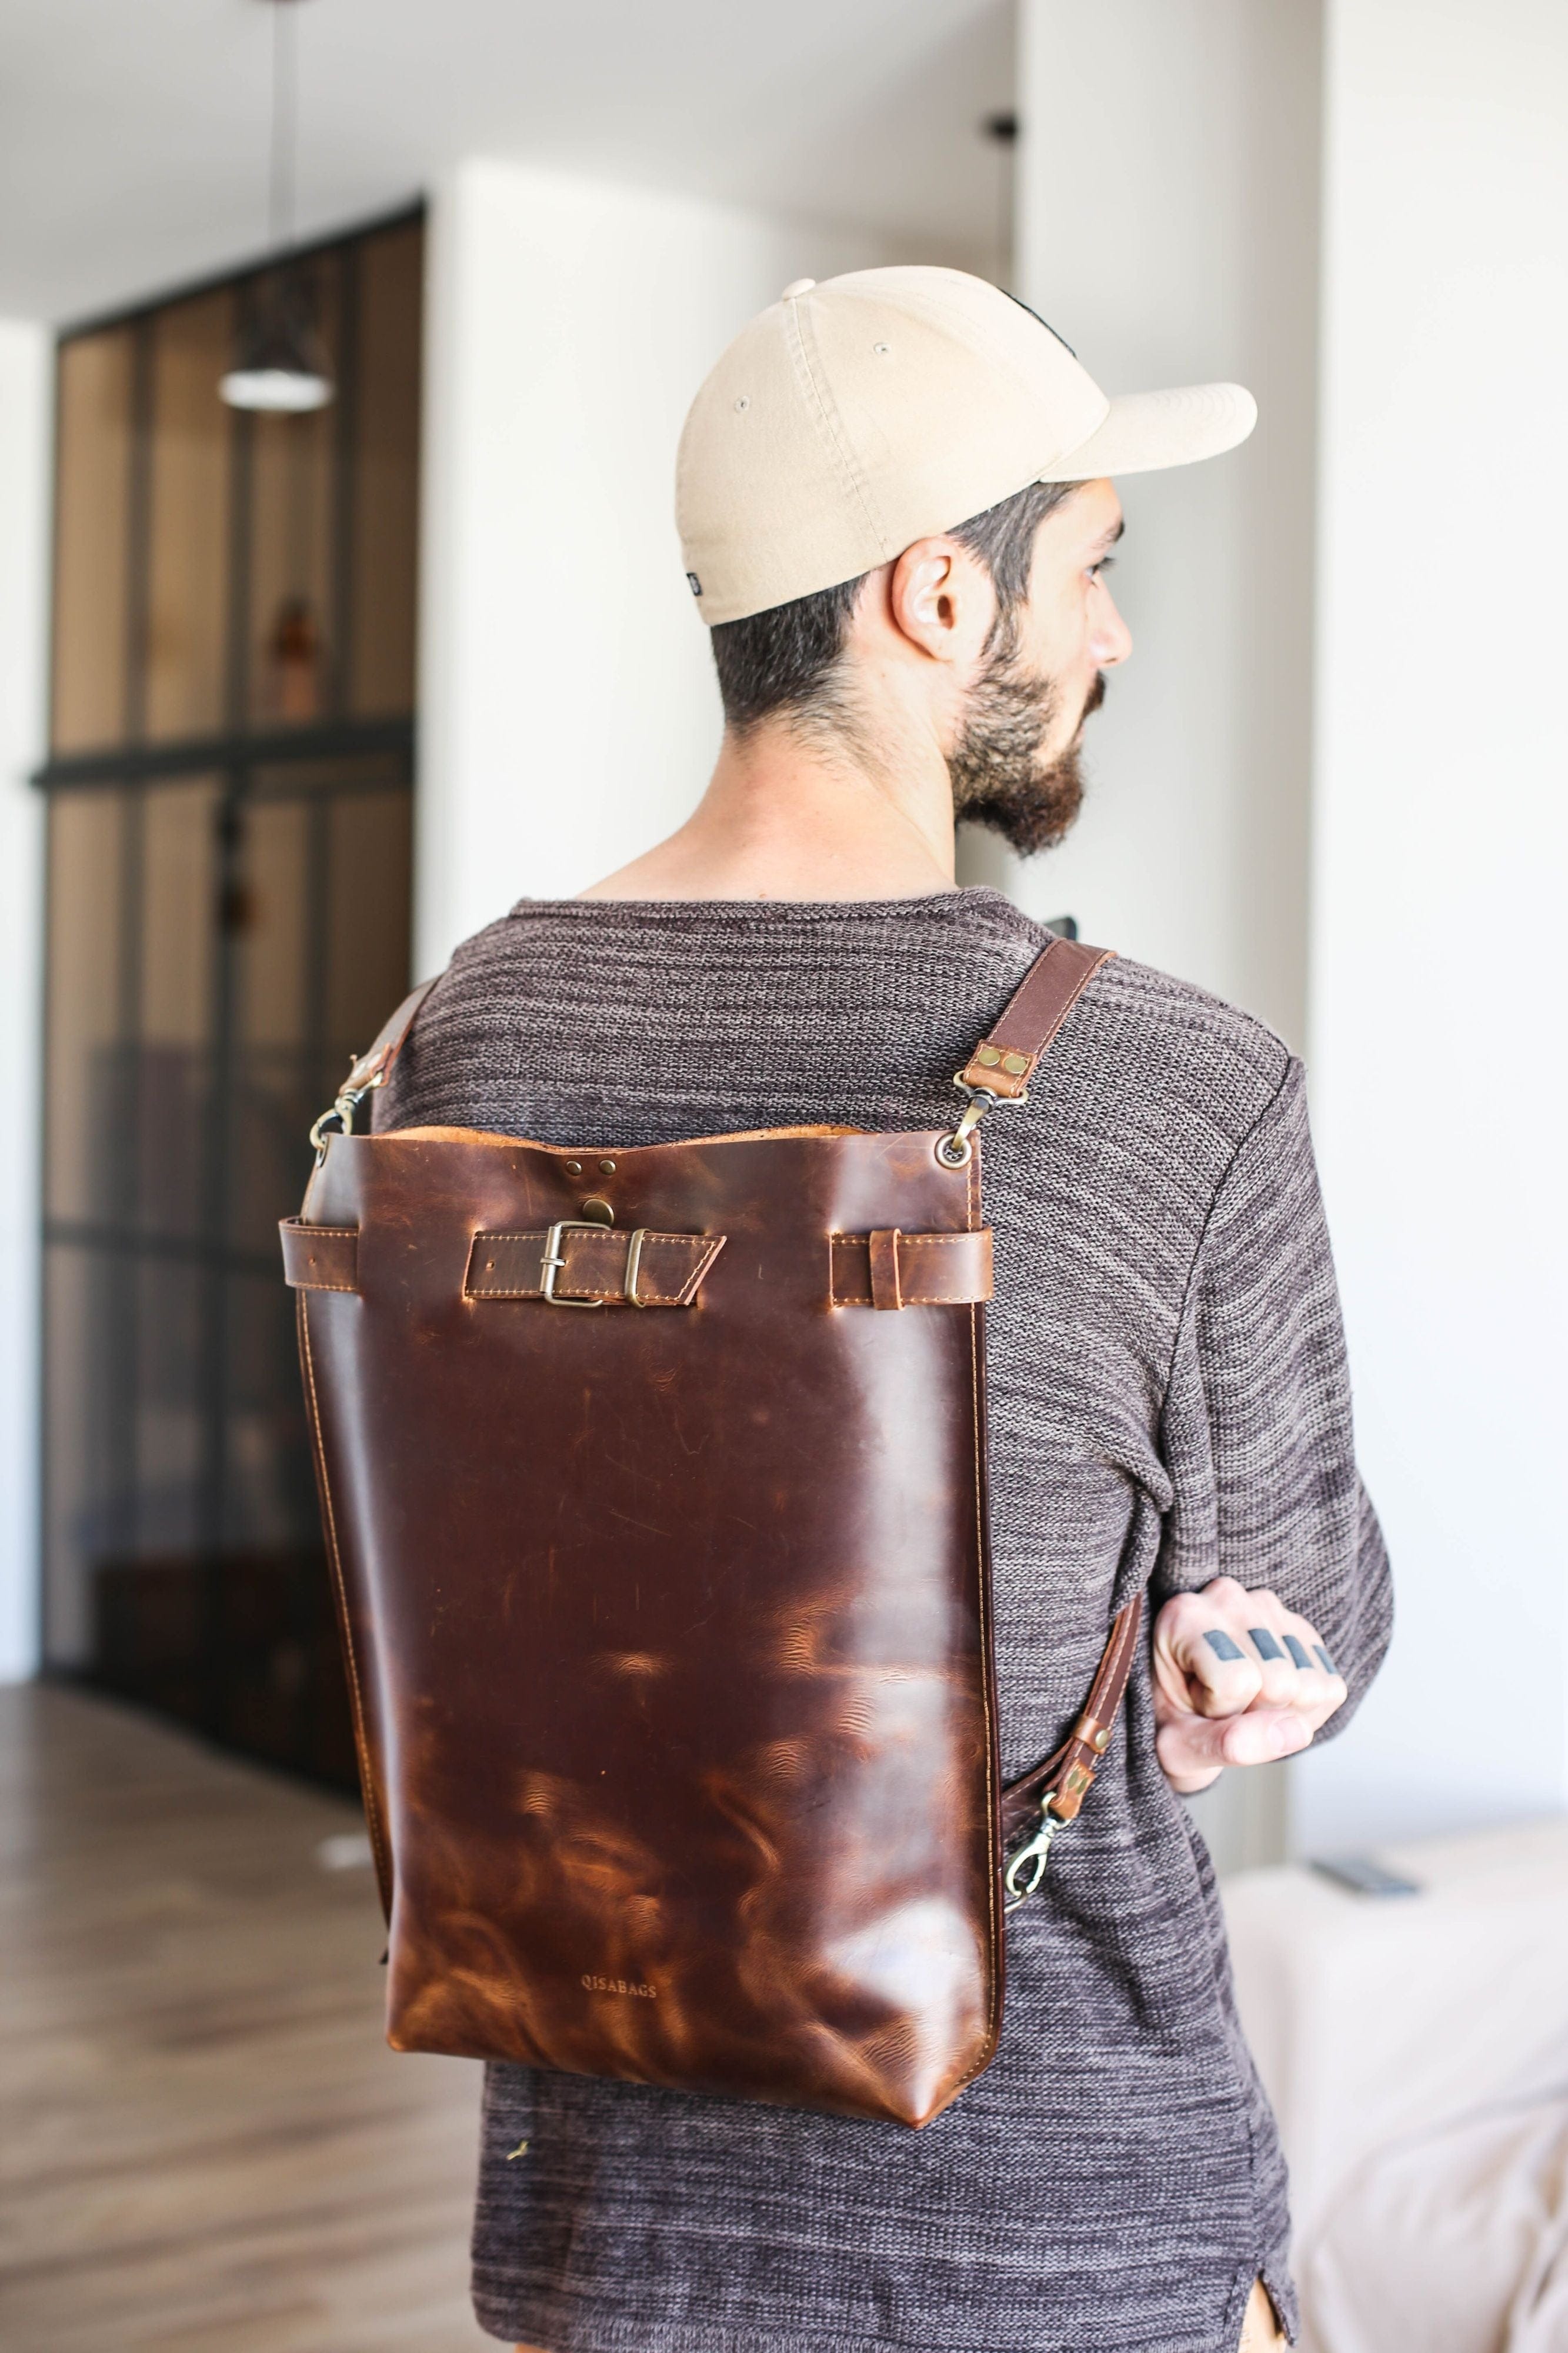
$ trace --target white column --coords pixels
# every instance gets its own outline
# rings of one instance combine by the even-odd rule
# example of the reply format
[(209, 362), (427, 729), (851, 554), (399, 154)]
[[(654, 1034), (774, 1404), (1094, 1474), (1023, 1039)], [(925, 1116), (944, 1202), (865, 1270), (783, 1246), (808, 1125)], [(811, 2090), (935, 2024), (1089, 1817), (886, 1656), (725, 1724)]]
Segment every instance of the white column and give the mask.
[(1568, 521), (1568, 12), (1546, 0), (1331, 0), (1327, 49), (1319, 729), (1310, 1021), (1316, 1120), (1349, 1321), (1361, 1451), (1391, 1542), (1399, 1602), (1395, 1644), (1386, 1672), (1346, 1740), (1303, 1765), (1300, 1827), (1308, 1845), (1346, 1844), (1562, 1808), (1568, 1803), (1568, 1556), (1562, 1493), (1568, 1447), (1568, 1203), (1565, 1162), (1568, 723), (1563, 542)]
[(719, 736), (719, 709), (705, 637), (684, 580), (673, 521), (673, 459), (689, 399), (726, 341), (795, 276), (822, 277), (887, 258), (875, 234), (771, 219), (710, 205), (488, 160), (466, 162), (435, 195), (432, 217), (426, 442), (416, 960), (421, 973), (438, 967), (456, 941), (521, 897), (570, 894), (647, 846), (687, 815), (706, 780)]
[(0, 1103), (5, 1106), (5, 1145), (0, 1152), (0, 1683), (27, 1676), (37, 1662), (38, 1281), (39, 1064), (43, 891), (43, 811), (27, 777), (43, 754), (51, 359), (50, 337), (34, 323), (0, 321)]
[(1244, 449), (1203, 465), (1119, 482), (1130, 528), (1113, 583), (1135, 643), (1086, 738), (1090, 790), (1079, 824), (1062, 849), (1026, 866), (979, 854), (1033, 913), (1076, 913), (1086, 935), (1205, 986), (1264, 1017), (1299, 1046), (1303, 1032), (1311, 657), (1312, 466), (1316, 364), (1320, 0), (1022, 0), (1017, 291), (1059, 332), (1109, 393), (1227, 378), (1247, 384), (1259, 399), (1259, 427)]

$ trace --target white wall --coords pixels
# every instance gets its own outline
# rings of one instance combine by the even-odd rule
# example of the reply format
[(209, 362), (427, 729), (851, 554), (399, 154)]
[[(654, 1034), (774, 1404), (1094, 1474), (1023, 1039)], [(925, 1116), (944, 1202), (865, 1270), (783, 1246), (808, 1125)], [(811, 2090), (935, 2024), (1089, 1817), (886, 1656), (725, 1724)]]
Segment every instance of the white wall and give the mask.
[(1315, 1845), (1431, 1830), (1568, 1805), (1568, 1556), (1560, 1493), (1568, 1438), (1564, 939), (1568, 939), (1568, 718), (1563, 544), (1568, 519), (1568, 11), (1546, 0), (1331, 0), (1327, 52), (1321, 673), (1310, 1018), (1315, 1114), (1350, 1326), (1362, 1451), (1396, 1564), (1400, 1619), (1390, 1664), (1345, 1742), (1304, 1764), (1298, 1793), (1302, 1836)]
[[(1258, 396), (1260, 424), (1244, 448), (1204, 465), (1119, 482), (1129, 526), (1112, 586), (1135, 642), (1086, 739), (1089, 790), (1079, 823), (1061, 849), (1023, 866), (984, 836), (967, 836), (960, 850), (963, 879), (997, 881), (1034, 914), (1075, 913), (1086, 936), (1192, 979), (1257, 1012), (1299, 1048), (1304, 1039), (1311, 699), (1319, 143), (1320, 0), (1022, 0), (1016, 290), (1058, 330), (1110, 393), (1232, 378)], [(1193, 1809), (1222, 1869), (1277, 1860), (1287, 1843), (1286, 1774), (1274, 1768), (1225, 1776)]]
[(0, 1682), (30, 1674), (37, 1658), (37, 1403), (38, 1169), (37, 1121), (43, 875), (41, 801), (26, 779), (43, 754), (47, 572), (46, 522), (49, 472), (51, 349), (47, 331), (31, 323), (0, 322), (0, 1102), (7, 1107), (6, 1148), (0, 1152)]
[(1319, 0), (1024, 0), (1020, 26), (1017, 292), (1060, 332), (1110, 393), (1230, 378), (1256, 392), (1261, 421), (1244, 449), (1202, 466), (1120, 482), (1129, 529), (1113, 582), (1136, 649), (1087, 737), (1090, 793), (1078, 827), (1061, 849), (1021, 871), (978, 842), (966, 847), (966, 872), (1003, 880), (1033, 913), (1074, 912), (1088, 936), (1190, 978), (1252, 1008), (1300, 1045), (1303, 1028), (1311, 669), (1312, 467), (1316, 362), (1319, 105)]
[(521, 896), (568, 895), (646, 847), (686, 815), (707, 779), (720, 728), (705, 633), (690, 605), (672, 518), (674, 453), (687, 404), (724, 343), (789, 281), (894, 258), (877, 233), (785, 222), (701, 203), (483, 160), (465, 164), (435, 195), (431, 222), (416, 963), (422, 973), (438, 967), (456, 941)]

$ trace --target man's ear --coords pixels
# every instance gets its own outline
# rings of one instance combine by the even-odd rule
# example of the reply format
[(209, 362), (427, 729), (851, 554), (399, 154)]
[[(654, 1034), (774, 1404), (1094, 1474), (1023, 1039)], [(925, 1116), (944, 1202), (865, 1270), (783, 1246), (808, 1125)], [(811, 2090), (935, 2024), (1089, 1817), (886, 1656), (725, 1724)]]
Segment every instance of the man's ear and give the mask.
[(889, 616), (901, 637), (933, 660), (967, 667), (982, 651), (994, 615), (995, 591), (986, 573), (967, 550), (952, 538), (938, 536), (918, 541), (903, 552), (891, 566), (888, 588)]

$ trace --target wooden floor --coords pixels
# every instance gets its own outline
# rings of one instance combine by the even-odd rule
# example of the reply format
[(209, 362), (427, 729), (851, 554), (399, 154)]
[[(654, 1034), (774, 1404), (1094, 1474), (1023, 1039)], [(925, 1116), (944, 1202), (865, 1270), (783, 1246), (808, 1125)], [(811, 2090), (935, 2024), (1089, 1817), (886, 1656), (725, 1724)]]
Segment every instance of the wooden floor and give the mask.
[(468, 2308), (466, 2245), (475, 2158), (479, 2069), (468, 2063), (391, 2054), (382, 2042), (381, 1923), (369, 1869), (323, 1870), (318, 1844), (360, 1827), (353, 1807), (224, 1758), (124, 1709), (56, 1689), (0, 1689), (0, 2342), (8, 2353), (494, 2353)]

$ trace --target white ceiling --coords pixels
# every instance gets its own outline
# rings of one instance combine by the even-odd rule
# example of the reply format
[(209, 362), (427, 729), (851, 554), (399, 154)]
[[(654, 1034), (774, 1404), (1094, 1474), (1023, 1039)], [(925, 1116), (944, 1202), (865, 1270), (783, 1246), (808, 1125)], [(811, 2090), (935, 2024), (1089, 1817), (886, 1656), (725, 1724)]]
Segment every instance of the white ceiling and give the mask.
[[(300, 98), (300, 228), (307, 234), (391, 208), (466, 153), (501, 155), (809, 216), (864, 221), (895, 232), (933, 259), (989, 255), (1000, 214), (1003, 158), (976, 129), (982, 116), (1013, 103), (1011, 0), (310, 0), (298, 12)], [(258, 0), (5, 0), (0, 11), (0, 315), (68, 319), (250, 258), (263, 244), (271, 11)]]

